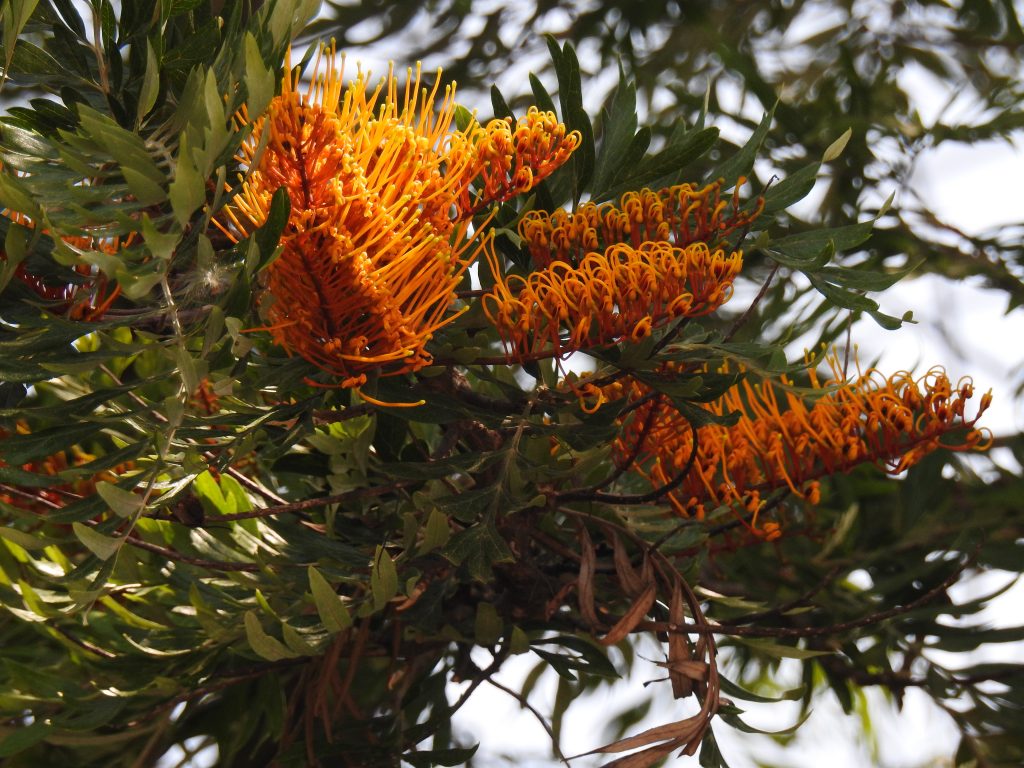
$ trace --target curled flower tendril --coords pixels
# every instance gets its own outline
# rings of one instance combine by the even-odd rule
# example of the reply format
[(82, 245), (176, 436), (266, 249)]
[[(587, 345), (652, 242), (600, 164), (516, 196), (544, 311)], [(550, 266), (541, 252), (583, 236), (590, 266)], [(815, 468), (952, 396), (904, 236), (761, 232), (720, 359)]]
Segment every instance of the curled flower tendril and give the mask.
[[(742, 265), (742, 253), (710, 250), (704, 242), (695, 242), (681, 249), (666, 242), (645, 242), (636, 248), (626, 244), (611, 245), (604, 253), (590, 252), (575, 267), (561, 260), (526, 276), (510, 275), (483, 298), (483, 309), (500, 334), (510, 359), (523, 360), (545, 355), (554, 355), (627, 339), (638, 341), (675, 318), (701, 316), (717, 310), (731, 295), (733, 282)], [(493, 253), (488, 253), (491, 269), (497, 275), (499, 266)]]
[(488, 203), (504, 201), (528, 191), (564, 164), (582, 140), (579, 131), (567, 133), (564, 125), (559, 123), (553, 113), (541, 111), (531, 105), (526, 115), (513, 123), (511, 118), (491, 120), (486, 126), (472, 125), (467, 132), (453, 134), (452, 145), (466, 151), (473, 158), (466, 176), (478, 181), (475, 190), (465, 186), (459, 200), (459, 208), (462, 215), (474, 212)]
[(561, 209), (551, 212), (529, 211), (520, 222), (519, 232), (527, 245), (535, 265), (543, 269), (558, 260), (577, 265), (588, 254), (622, 242), (638, 249), (644, 242), (666, 242), (683, 249), (696, 242), (705, 242), (713, 249), (735, 230), (750, 226), (764, 208), (763, 198), (759, 198), (747, 209), (740, 208), (739, 191), (746, 179), (739, 178), (730, 201), (722, 200), (720, 180), (698, 189), (690, 184), (677, 185), (656, 192), (649, 189), (624, 194), (619, 205), (586, 203), (572, 213)]
[[(686, 479), (666, 498), (678, 514), (702, 518), (706, 511), (726, 504), (747, 513), (750, 529), (770, 539), (778, 535), (778, 527), (757, 529), (757, 517), (768, 492), (785, 488), (811, 504), (820, 503), (820, 479), (872, 462), (890, 474), (899, 474), (939, 447), (955, 451), (985, 450), (991, 437), (974, 426), (991, 402), (991, 393), (983, 394), (973, 419), (965, 417), (965, 404), (975, 394), (971, 379), (963, 378), (953, 387), (943, 368), (934, 368), (918, 379), (903, 371), (887, 377), (872, 368), (847, 380), (835, 356), (829, 359), (836, 381), (824, 387), (813, 369), (809, 371), (814, 397), (801, 397), (784, 377), (781, 388), (768, 380), (756, 385), (745, 379), (708, 407), (716, 416), (738, 411), (740, 420), (730, 426), (710, 424), (697, 429), (697, 456)], [(614, 452), (620, 465), (629, 461), (656, 487), (669, 482), (687, 463), (693, 447), (688, 420), (662, 396), (641, 404), (624, 418)], [(632, 380), (606, 388), (606, 398), (636, 401), (652, 392), (648, 386)]]
[(471, 227), (469, 219), (481, 206), (525, 191), (563, 162), (578, 142), (547, 113), (531, 112), (506, 145), (503, 137), (512, 128), (482, 128), (473, 121), (463, 132), (453, 128), (455, 106), (453, 86), (440, 91), (440, 74), (432, 87), (424, 87), (419, 68), (409, 73), (403, 89), (391, 71), (375, 88), (363, 72), (343, 90), (342, 73), (330, 48), (322, 74), (318, 60), (313, 81), (304, 95), (299, 93), (299, 73), (286, 77), (266, 116), (256, 121), (239, 159), (249, 171), (220, 228), (236, 240), (265, 221), (274, 191), (284, 187), (291, 201), (291, 213), (281, 239), (282, 255), (267, 267), (265, 313), (274, 342), (339, 378), (342, 386), (360, 386), (371, 370), (387, 376), (415, 371), (432, 362), (425, 346), (434, 333), (457, 316), (451, 309), (459, 279), (479, 253), (482, 226)]

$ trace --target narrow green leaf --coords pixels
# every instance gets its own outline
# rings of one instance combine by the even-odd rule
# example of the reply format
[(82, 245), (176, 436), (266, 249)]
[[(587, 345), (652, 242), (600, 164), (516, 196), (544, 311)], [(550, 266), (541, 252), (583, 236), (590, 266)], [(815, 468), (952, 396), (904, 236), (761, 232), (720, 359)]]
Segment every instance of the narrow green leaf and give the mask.
[(316, 648), (304, 637), (295, 629), (286, 622), (282, 622), (282, 636), (288, 649), (300, 656), (311, 656), (316, 654)]
[(821, 164), (816, 162), (803, 168), (770, 187), (765, 194), (765, 204), (764, 213), (768, 214), (783, 210), (806, 197), (815, 185), (818, 172)]
[(2, 292), (16, 272), (18, 266), (27, 255), (26, 250), (29, 240), (30, 230), (19, 224), (12, 222), (8, 226), (4, 241), (5, 258), (0, 263), (0, 292)]
[(840, 227), (814, 230), (784, 237), (773, 241), (770, 247), (796, 259), (808, 259), (817, 256), (831, 242), (837, 252), (849, 251), (863, 244), (871, 235), (874, 225), (874, 219), (865, 222)]
[[(37, 81), (48, 80), (55, 77), (66, 78), (71, 74), (67, 68), (62, 66), (58, 61), (45, 51), (27, 40), (21, 38), (13, 47), (13, 55), (11, 55), (12, 45), (5, 43), (5, 48), (9, 58), (9, 72), (13, 75), (28, 75), (20, 79), (31, 79)], [(81, 78), (73, 78), (77, 81)]]
[(433, 550), (444, 546), (448, 543), (451, 533), (447, 516), (439, 509), (435, 507), (431, 512), (423, 529), (423, 537), (418, 554), (425, 554)]
[(155, 105), (159, 90), (160, 80), (159, 64), (152, 45), (147, 39), (146, 66), (142, 84), (139, 95), (137, 114), (137, 121), (141, 122), (148, 113), (152, 110)]
[(533, 93), (536, 106), (543, 111), (549, 111), (553, 113), (557, 113), (554, 103), (550, 95), (539, 79), (533, 73), (529, 73), (529, 80), (531, 88)]
[(172, 207), (179, 225), (185, 226), (195, 211), (206, 202), (206, 190), (205, 179), (195, 168), (186, 131), (181, 133), (181, 142), (175, 167), (175, 176), (169, 187), (168, 193)]
[(600, 149), (596, 156), (592, 187), (594, 195), (598, 195), (606, 189), (623, 170), (628, 167), (626, 154), (630, 145), (634, 140), (638, 123), (636, 111), (636, 89), (634, 83), (627, 81), (621, 62), (619, 62), (619, 84), (609, 105), (603, 116)]
[(738, 151), (711, 171), (707, 180), (713, 181), (719, 178), (724, 179), (723, 188), (728, 189), (734, 186), (740, 177), (748, 175), (768, 133), (773, 119), (775, 109), (773, 105), (771, 110), (765, 113), (761, 121), (745, 145)]
[(840, 288), (820, 279), (814, 273), (805, 273), (812, 286), (831, 302), (843, 308), (858, 311), (869, 311), (877, 310), (879, 306), (877, 302), (863, 295)]
[(394, 562), (384, 547), (378, 546), (371, 574), (371, 590), (375, 610), (381, 610), (387, 602), (397, 594), (398, 586), (398, 577)]
[(514, 118), (514, 114), (499, 90), (496, 86), (492, 85), (490, 92), (492, 107), (495, 118), (501, 119), (510, 118)]
[(289, 649), (280, 641), (270, 636), (264, 631), (258, 618), (254, 611), (247, 611), (244, 616), (244, 624), (246, 632), (246, 636), (250, 646), (257, 655), (269, 661), (278, 661), (298, 657), (299, 655)]
[(107, 536), (78, 521), (72, 523), (73, 531), (80, 542), (101, 560), (107, 560), (119, 550), (124, 542), (124, 538), (116, 538)]
[(319, 571), (312, 564), (307, 570), (308, 578), (312, 595), (320, 618), (326, 629), (333, 634), (352, 626), (352, 617), (346, 605)]
[(209, 471), (203, 471), (192, 480), (192, 490), (200, 500), (208, 502), (212, 511), (219, 515), (230, 515), (236, 511), (222, 492), (220, 486)]
[(129, 189), (139, 203), (146, 206), (159, 204), (167, 198), (167, 194), (161, 185), (152, 181), (146, 175), (135, 168), (122, 165), (121, 170)]
[(890, 272), (883, 272), (859, 268), (851, 268), (839, 266), (829, 266), (821, 268), (818, 273), (821, 277), (831, 283), (849, 289), (867, 291), (884, 291), (914, 271), (922, 263), (919, 261), (905, 268)]
[(97, 144), (105, 149), (120, 165), (130, 186), (134, 183), (129, 177), (128, 170), (138, 179), (144, 179), (157, 187), (165, 181), (165, 175), (156, 164), (150, 155), (141, 137), (124, 129), (111, 118), (83, 104), (78, 104), (78, 110), (82, 128)]
[(852, 128), (849, 128), (827, 148), (822, 157), (822, 163), (828, 163), (838, 158), (842, 153), (852, 135)]
[(181, 239), (181, 232), (173, 229), (169, 232), (161, 232), (147, 214), (143, 213), (140, 224), (147, 250), (156, 257), (163, 260), (170, 260), (174, 254), (176, 248)]
[(645, 158), (637, 164), (613, 186), (601, 195), (601, 200), (614, 198), (625, 192), (652, 185), (681, 172), (690, 163), (707, 152), (718, 139), (718, 131), (715, 127), (688, 132), (656, 154)]
[(284, 228), (289, 220), (291, 201), (286, 188), (282, 186), (273, 194), (266, 219), (263, 224), (253, 235), (253, 239), (258, 249), (258, 260), (251, 265), (247, 262), (246, 267), (248, 274), (252, 275), (264, 268), (272, 262), (278, 252), (279, 241)]
[[(21, 465), (33, 460), (50, 456), (98, 433), (101, 428), (98, 424), (86, 422), (48, 429), (25, 435), (7, 435), (0, 443), (0, 457), (7, 463), (13, 465)], [(3, 369), (5, 362), (0, 357), (0, 375), (7, 377)]]
[(0, 173), (0, 206), (15, 211), (26, 214), (34, 219), (38, 219), (38, 207), (27, 187), (12, 174), (5, 171)]
[(800, 648), (779, 644), (764, 640), (736, 637), (734, 640), (760, 653), (773, 658), (782, 658), (805, 659), (828, 655), (832, 655), (835, 651), (820, 651)]
[(833, 241), (828, 241), (825, 245), (817, 254), (806, 256), (796, 256), (782, 251), (770, 245), (764, 247), (772, 259), (785, 266), (808, 273), (815, 273), (831, 261), (835, 254), (835, 247)]
[(868, 310), (867, 313), (879, 326), (886, 330), (898, 330), (905, 323), (914, 323), (912, 310), (905, 312), (901, 318), (888, 315), (877, 310)]
[(732, 698), (761, 703), (772, 703), (782, 701), (799, 701), (804, 695), (806, 691), (806, 686), (801, 686), (784, 691), (777, 697), (772, 697), (756, 694), (719, 675), (719, 681), (723, 693)]
[(489, 602), (481, 602), (477, 604), (474, 626), (474, 636), (478, 645), (489, 646), (496, 644), (502, 635), (503, 627), (503, 622), (494, 605)]
[(128, 518), (137, 514), (142, 507), (143, 499), (139, 496), (129, 491), (123, 489), (109, 482), (103, 481), (96, 484), (96, 490), (99, 495), (118, 516)]
[(273, 97), (275, 86), (274, 72), (265, 64), (260, 51), (258, 42), (251, 32), (246, 32), (244, 40), (245, 52), (245, 83), (248, 95), (247, 102), (248, 114), (254, 117), (263, 113)]
[(736, 714), (729, 712), (720, 710), (719, 714), (725, 722), (736, 729), (746, 733), (770, 735), (773, 736), (783, 736), (790, 735), (796, 732), (812, 713), (812, 710), (808, 709), (794, 724), (784, 729), (776, 730), (762, 730), (748, 724), (744, 721)]
[(29, 725), (12, 730), (0, 742), (0, 758), (12, 756), (33, 746), (50, 734), (51, 726), (41, 721), (36, 721)]
[(24, 549), (29, 551), (41, 549), (53, 543), (53, 541), (38, 535), (34, 535), (17, 529), (4, 526), (0, 526), (0, 537), (16, 544)]

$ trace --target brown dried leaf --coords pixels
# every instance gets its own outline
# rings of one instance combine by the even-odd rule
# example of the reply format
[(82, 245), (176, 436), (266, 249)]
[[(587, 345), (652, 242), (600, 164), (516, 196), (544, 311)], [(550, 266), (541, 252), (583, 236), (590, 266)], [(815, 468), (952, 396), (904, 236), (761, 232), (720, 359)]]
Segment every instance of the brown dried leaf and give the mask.
[(577, 586), (575, 581), (564, 584), (556, 594), (549, 599), (545, 606), (544, 613), (544, 617), (545, 621), (550, 620), (553, 615), (561, 608), (569, 593)]
[(618, 535), (613, 532), (612, 537), (614, 566), (624, 593), (632, 597), (639, 595), (643, 589), (644, 582), (638, 575), (632, 565), (626, 549)]
[(668, 754), (673, 751), (685, 742), (681, 739), (676, 739), (661, 745), (647, 749), (637, 753), (616, 759), (604, 766), (604, 768), (647, 768), (658, 763)]
[(707, 677), (709, 664), (702, 660), (685, 660), (683, 661), (670, 661), (659, 664), (670, 671), (670, 675), (674, 672), (692, 681), (704, 681)]
[(593, 754), (616, 753), (649, 746), (655, 743), (668, 740), (682, 744), (689, 741), (696, 733), (703, 731), (707, 716), (701, 712), (683, 720), (654, 727), (633, 736), (627, 737), (577, 757)]
[[(703, 678), (693, 678), (681, 672), (680, 665), (684, 664), (692, 659), (688, 637), (680, 629), (670, 631), (668, 639), (668, 669), (674, 697), (678, 699), (689, 697), (693, 691), (693, 680)], [(673, 586), (673, 591), (669, 606), (669, 623), (677, 628), (685, 623), (684, 605), (681, 584), (676, 580)]]
[(679, 755), (691, 756), (695, 754), (703, 739), (705, 734), (710, 727), (711, 719), (705, 719), (700, 729), (692, 735), (685, 748)]
[(652, 581), (635, 601), (631, 607), (600, 641), (604, 645), (611, 645), (621, 641), (632, 632), (647, 615), (654, 603), (658, 586)]
[(584, 621), (592, 628), (600, 625), (595, 611), (594, 592), (594, 578), (596, 567), (596, 552), (591, 539), (585, 527), (581, 527), (579, 531), (579, 540), (581, 557), (579, 575), (577, 582), (578, 600), (581, 615)]

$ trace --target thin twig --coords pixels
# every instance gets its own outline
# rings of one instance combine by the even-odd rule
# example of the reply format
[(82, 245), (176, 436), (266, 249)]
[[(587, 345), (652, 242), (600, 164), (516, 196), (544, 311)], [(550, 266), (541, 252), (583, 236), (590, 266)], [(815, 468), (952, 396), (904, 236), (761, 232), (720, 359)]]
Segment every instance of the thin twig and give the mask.
[(36, 503), (40, 503), (52, 509), (63, 509), (63, 505), (24, 490), (18, 487), (3, 483), (0, 483), (0, 489), (3, 493), (18, 496)]
[[(479, 686), (492, 675), (498, 671), (508, 656), (509, 648), (509, 641), (507, 637), (502, 641), (502, 644), (494, 653), (491, 663), (477, 675), (473, 679), (467, 688), (452, 706), (437, 714), (421, 727), (424, 732), (431, 733), (443, 722), (450, 722), (454, 714), (464, 705)], [(410, 749), (415, 747), (415, 743), (406, 743), (406, 747)]]
[(716, 624), (700, 623), (671, 626), (669, 622), (645, 622), (644, 627), (658, 631), (681, 631), (696, 633), (752, 637), (795, 638), (815, 637), (840, 633), (872, 625), (909, 612), (929, 602), (944, 592), (955, 583), (963, 572), (976, 559), (973, 553), (952, 573), (940, 583), (919, 597), (906, 604), (870, 614), (859, 619), (823, 627), (761, 627), (739, 626), (731, 624)]
[(149, 738), (132, 763), (130, 768), (142, 768), (153, 763), (149, 757), (157, 745), (160, 739), (172, 723), (172, 717), (170, 712), (160, 723), (153, 727), (153, 731)]
[(50, 622), (48, 626), (71, 642), (88, 651), (107, 659), (116, 659), (117, 655), (92, 644), (73, 635), (59, 625)]
[(732, 624), (744, 624), (762, 620), (766, 618), (783, 614), (790, 610), (805, 604), (815, 595), (835, 580), (839, 573), (843, 570), (841, 566), (836, 565), (816, 583), (809, 589), (798, 597), (774, 608), (746, 614), (732, 619)]
[(236, 563), (225, 561), (216, 561), (184, 555), (174, 550), (144, 541), (130, 535), (124, 539), (125, 543), (137, 548), (159, 554), (173, 561), (195, 566), (224, 571), (240, 571), (255, 572), (260, 570), (259, 565), (248, 563)]
[(278, 505), (287, 504), (286, 500), (267, 488), (257, 480), (246, 475), (237, 469), (229, 466), (226, 470), (226, 473), (235, 479), (242, 485), (248, 488), (265, 499)]
[(248, 512), (215, 516), (207, 516), (207, 522), (228, 522), (239, 520), (267, 517), (282, 514), (295, 513), (336, 503), (358, 499), (380, 496), (410, 485), (415, 483), (411, 480), (398, 482), (382, 486), (356, 489), (341, 493), (278, 505)]
[(522, 707), (530, 711), (546, 732), (551, 740), (552, 748), (558, 760), (568, 767), (570, 765), (561, 750), (556, 736), (552, 728), (538, 710), (530, 704), (525, 696), (488, 677), (486, 680), (489, 684), (506, 693), (518, 701)]
[(729, 342), (739, 330), (750, 318), (755, 309), (763, 299), (773, 279), (780, 267), (779, 263), (775, 262), (759, 291), (743, 314), (734, 322), (724, 337), (723, 342)]
[(690, 421), (692, 446), (691, 453), (685, 465), (673, 479), (661, 486), (645, 494), (620, 495), (586, 490), (567, 492), (553, 495), (554, 500), (559, 503), (563, 503), (575, 501), (592, 501), (611, 504), (628, 505), (635, 505), (651, 503), (676, 490), (686, 479), (693, 467), (698, 453), (698, 434), (695, 425)]

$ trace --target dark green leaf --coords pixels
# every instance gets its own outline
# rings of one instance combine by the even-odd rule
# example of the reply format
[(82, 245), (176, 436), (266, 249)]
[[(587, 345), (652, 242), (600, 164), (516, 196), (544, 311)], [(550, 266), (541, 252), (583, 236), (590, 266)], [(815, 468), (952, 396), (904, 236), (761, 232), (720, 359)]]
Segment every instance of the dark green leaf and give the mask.
[(465, 564), (471, 577), (479, 582), (488, 583), (493, 579), (493, 568), (495, 564), (510, 562), (514, 560), (513, 554), (493, 523), (489, 521), (483, 521), (454, 535), (449, 545), (442, 550), (442, 554), (455, 565)]
[(466, 748), (407, 752), (402, 755), (402, 760), (417, 768), (432, 768), (436, 766), (456, 766), (465, 765), (477, 751), (479, 744)]

